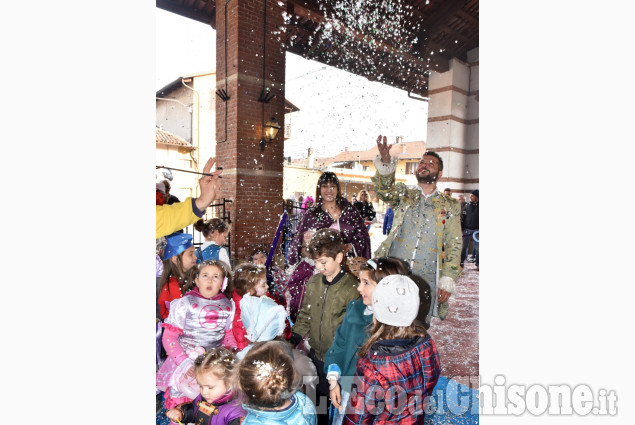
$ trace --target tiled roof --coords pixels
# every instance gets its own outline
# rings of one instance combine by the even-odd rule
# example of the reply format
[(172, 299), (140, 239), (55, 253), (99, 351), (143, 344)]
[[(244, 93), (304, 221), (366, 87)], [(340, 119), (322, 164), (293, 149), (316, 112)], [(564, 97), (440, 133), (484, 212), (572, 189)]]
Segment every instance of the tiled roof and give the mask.
[[(420, 159), (425, 151), (425, 142), (404, 142), (406, 143), (393, 144), (390, 152), (391, 156), (396, 157), (399, 159)], [(326, 161), (326, 165), (337, 163), (353, 161), (372, 161), (379, 153), (377, 146), (373, 146), (371, 149), (363, 151), (350, 151), (342, 152)]]
[(189, 148), (192, 149), (197, 149), (189, 143), (183, 139), (173, 134), (163, 130), (156, 128), (156, 143), (166, 144), (169, 145)]
[[(333, 157), (314, 157), (313, 163), (315, 168), (322, 168), (347, 162), (368, 161), (372, 161), (379, 153), (376, 145), (372, 148), (364, 151), (350, 151), (342, 152)], [(394, 144), (390, 152), (391, 156), (401, 159), (413, 159), (420, 160), (426, 149), (425, 142), (404, 142), (406, 143)], [(301, 158), (299, 159), (292, 159), (290, 165), (301, 166), (307, 167), (308, 158)]]

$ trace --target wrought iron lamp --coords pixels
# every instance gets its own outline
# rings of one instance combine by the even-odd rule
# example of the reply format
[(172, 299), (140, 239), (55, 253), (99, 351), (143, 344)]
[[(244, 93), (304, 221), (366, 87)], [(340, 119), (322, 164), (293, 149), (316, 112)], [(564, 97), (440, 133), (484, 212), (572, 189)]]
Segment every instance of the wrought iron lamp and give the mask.
[(264, 122), (263, 129), (263, 136), (260, 141), (260, 145), (261, 151), (264, 151), (265, 147), (267, 143), (271, 143), (275, 138), (278, 132), (281, 127), (280, 126), (275, 119), (275, 117), (271, 117), (271, 119), (265, 123)]

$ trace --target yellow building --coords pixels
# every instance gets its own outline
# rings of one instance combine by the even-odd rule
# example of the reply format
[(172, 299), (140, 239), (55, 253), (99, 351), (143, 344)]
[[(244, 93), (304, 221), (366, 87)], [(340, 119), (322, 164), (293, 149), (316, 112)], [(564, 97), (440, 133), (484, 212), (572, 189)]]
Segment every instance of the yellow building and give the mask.
[[(310, 195), (315, 197), (316, 182), (323, 171), (333, 171), (338, 177), (343, 196), (350, 201), (363, 189), (367, 190), (376, 210), (384, 213), (386, 208), (383, 202), (378, 201), (374, 193), (373, 185), (370, 179), (376, 172), (373, 160), (379, 153), (376, 146), (363, 152), (346, 150), (331, 158), (313, 158), (312, 149), (308, 150), (307, 158), (289, 161), (284, 165), (283, 190), (286, 198)], [(417, 184), (414, 173), (426, 149), (425, 142), (400, 142), (393, 145), (390, 152), (392, 156), (398, 158), (398, 163), (396, 171), (396, 181), (413, 186)]]
[[(201, 171), (208, 158), (215, 156), (216, 150), (215, 108), (216, 96), (216, 72), (208, 71), (179, 77), (156, 92), (156, 126), (157, 130), (156, 147), (156, 165), (192, 171)], [(173, 171), (172, 175), (174, 179), (172, 183), (172, 194), (182, 200), (189, 196), (197, 196), (198, 178), (196, 174)], [(284, 140), (290, 138), (291, 130), (291, 114), (300, 110), (285, 98)]]

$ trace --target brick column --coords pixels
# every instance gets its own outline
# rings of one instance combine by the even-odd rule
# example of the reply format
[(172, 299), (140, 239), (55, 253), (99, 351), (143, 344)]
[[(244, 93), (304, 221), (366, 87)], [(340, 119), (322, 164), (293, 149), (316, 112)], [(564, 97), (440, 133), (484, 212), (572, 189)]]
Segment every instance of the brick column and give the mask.
[[(259, 244), (271, 245), (282, 211), (284, 110), (285, 48), (277, 35), (284, 24), (282, 13), (286, 11), (286, 1), (274, 0), (222, 0), (217, 2), (216, 27), (216, 67), (217, 75), (216, 88), (226, 90), (230, 98), (226, 103), (216, 97), (216, 145), (217, 165), (224, 167), (221, 196), (234, 200), (230, 207), (232, 222), (230, 256), (238, 261), (245, 259), (254, 245)], [(267, 121), (274, 116), (281, 128), (273, 142), (261, 152), (259, 144), (262, 134), (263, 119)], [(258, 99), (263, 89), (263, 83), (266, 90), (275, 96), (269, 103), (261, 103)]]
[(479, 178), (479, 141), (478, 134), (479, 120), (478, 97), (478, 48), (468, 52), (468, 63), (453, 58), (450, 62), (450, 69), (443, 73), (431, 73), (429, 81), (429, 104), (426, 148), (439, 153), (444, 162), (443, 176), (438, 184), (441, 190), (447, 187), (451, 188), (455, 192), (469, 192), (474, 189), (478, 188)]

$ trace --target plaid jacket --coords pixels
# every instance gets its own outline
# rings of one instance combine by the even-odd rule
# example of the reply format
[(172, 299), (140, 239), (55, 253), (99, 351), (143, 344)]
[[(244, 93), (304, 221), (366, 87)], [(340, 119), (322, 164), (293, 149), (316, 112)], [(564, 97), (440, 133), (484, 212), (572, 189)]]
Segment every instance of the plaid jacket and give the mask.
[(441, 368), (436, 346), (430, 335), (423, 337), (417, 337), (407, 340), (385, 340), (374, 344), (369, 353), (357, 363), (357, 371), (343, 425), (364, 424), (424, 424), (425, 398), (431, 395), (439, 377)]

